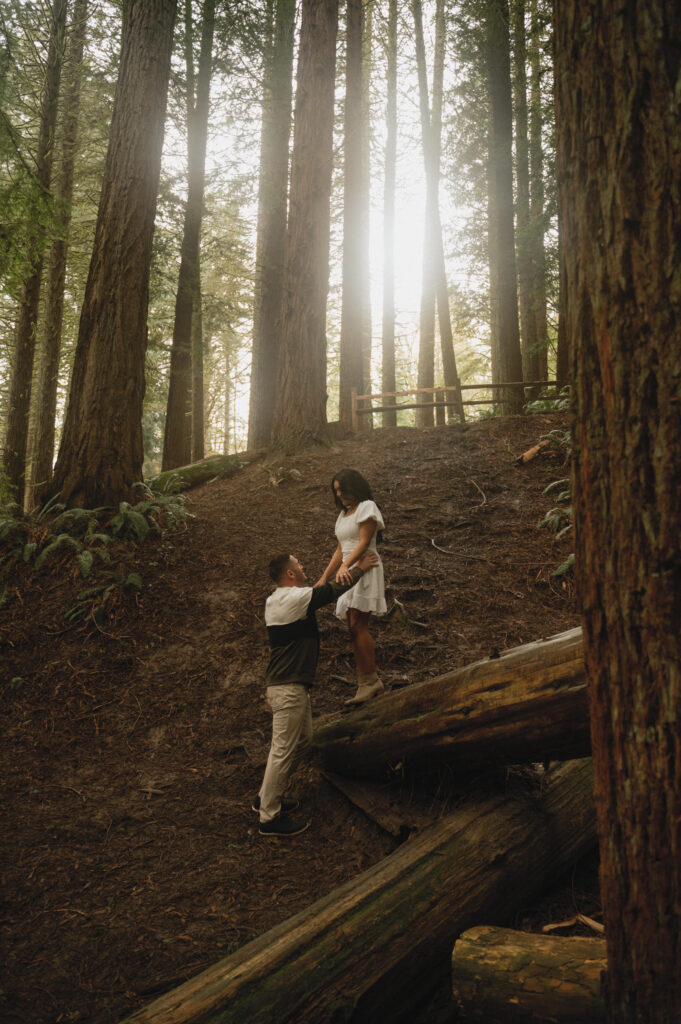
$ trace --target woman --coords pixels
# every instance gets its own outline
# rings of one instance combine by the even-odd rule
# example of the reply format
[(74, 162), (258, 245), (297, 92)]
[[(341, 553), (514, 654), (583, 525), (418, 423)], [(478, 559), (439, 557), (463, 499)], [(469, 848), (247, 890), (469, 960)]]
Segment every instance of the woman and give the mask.
[[(338, 583), (350, 582), (349, 570), (361, 557), (367, 549), (376, 552), (376, 543), (379, 532), (384, 526), (382, 514), (373, 500), (369, 484), (357, 470), (345, 469), (333, 477), (332, 488), (335, 502), (340, 510), (335, 529), (338, 544), (333, 556), (316, 585), (322, 585), (334, 576)], [(361, 704), (382, 692), (385, 687), (376, 674), (374, 641), (368, 629), (371, 613), (384, 614), (387, 609), (385, 600), (383, 567), (379, 558), (379, 564), (365, 574), (355, 586), (340, 597), (336, 605), (336, 615), (342, 620), (347, 619), (358, 677), (358, 687), (355, 696), (346, 701), (346, 705)]]

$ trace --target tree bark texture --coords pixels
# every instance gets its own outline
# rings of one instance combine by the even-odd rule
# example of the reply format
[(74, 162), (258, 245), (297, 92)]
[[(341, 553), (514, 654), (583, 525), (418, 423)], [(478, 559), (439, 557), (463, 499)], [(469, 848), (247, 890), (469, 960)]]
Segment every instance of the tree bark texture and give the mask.
[(83, 53), (86, 35), (88, 12), (88, 0), (75, 0), (71, 21), (68, 62), (66, 68), (67, 80), (64, 90), (62, 125), (61, 160), (58, 185), (56, 191), (56, 202), (61, 224), (60, 234), (53, 242), (48, 271), (45, 300), (44, 327), (34, 406), (35, 412), (35, 423), (31, 464), (31, 484), (30, 507), (38, 504), (48, 489), (52, 476), (55, 440), (56, 405), (63, 320), (64, 293), (70, 230), (75, 158), (78, 146), (78, 136)]
[[(395, 210), (396, 154), (397, 148), (397, 66), (398, 20), (397, 0), (389, 0), (386, 54), (386, 124), (385, 169), (383, 223), (383, 297), (382, 322), (382, 392), (394, 393), (396, 389), (395, 343)], [(395, 409), (382, 413), (382, 427), (397, 426), (397, 414)]]
[(129, 1024), (238, 1024), (282, 1024), (286, 1021), (303, 1021), (307, 1024), (409, 1020), (423, 995), (424, 981), (448, 963), (454, 936), (481, 918), (503, 920), (592, 847), (595, 840), (591, 764), (588, 760), (557, 768), (540, 794), (514, 797), (508, 794), (483, 801), (471, 801), (405, 844), (374, 867), (129, 1018)]
[(215, 11), (215, 0), (204, 0), (202, 11), (202, 27), (199, 63), (194, 96), (192, 9), (190, 1), (186, 4), (187, 78), (188, 189), (185, 210), (171, 354), (168, 397), (165, 424), (162, 469), (166, 470), (189, 463), (192, 457), (193, 383), (192, 348), (192, 322), (195, 302), (200, 302), (199, 269), (200, 240), (205, 180), (205, 164), (210, 104), (210, 89)]
[(346, 37), (347, 41), (345, 106), (344, 115), (344, 183), (341, 326), (340, 339), (340, 369), (339, 420), (347, 425), (352, 424), (352, 389), (362, 395), (365, 386), (363, 333), (368, 302), (369, 266), (365, 214), (366, 205), (363, 192), (366, 183), (363, 168), (363, 0), (348, 0), (346, 7)]
[(530, 238), (530, 179), (529, 154), (525, 15), (526, 11), (525, 0), (511, 0), (513, 31), (513, 91), (514, 97), (516, 172), (516, 227), (518, 290), (521, 334), (521, 349), (524, 380), (540, 380), (536, 349), (536, 320), (533, 303), (532, 264)]
[(69, 505), (89, 507), (113, 504), (132, 495), (131, 487), (142, 478), (143, 448), (141, 422), (144, 387), (144, 369), (147, 335), (148, 284), (176, 0), (131, 0), (124, 6), (121, 60), (92, 257), (81, 315), (70, 393), (63, 435), (51, 490)]
[(565, 253), (563, 237), (562, 214), (559, 203), (558, 212), (559, 282), (558, 293), (558, 321), (556, 367), (556, 381), (563, 388), (570, 383), (570, 362), (567, 329), (567, 286)]
[(601, 881), (608, 948), (608, 1000), (610, 1021), (666, 1024), (678, 1020), (681, 995), (681, 517), (681, 151), (680, 77), (681, 73), (681, 7), (671, 0), (613, 7), (587, 0), (571, 0), (554, 5), (559, 184), (567, 278), (567, 325), (574, 392), (573, 469), (576, 557), (589, 687), (601, 859)]
[(253, 342), (249, 418), (249, 448), (266, 446), (271, 438), (279, 357), (286, 235), (289, 153), (291, 122), (293, 47), (296, 0), (276, 0), (272, 49), (266, 68), (263, 89), (263, 103), (256, 253), (256, 281), (254, 302)]
[(543, 121), (542, 81), (543, 73), (540, 28), (540, 17), (537, 0), (530, 0), (530, 43), (529, 52), (531, 69), (529, 134), (530, 152), (530, 232), (533, 292), (532, 297), (532, 310), (535, 322), (535, 338), (536, 376), (524, 379), (546, 380), (548, 372), (547, 363), (548, 332), (545, 236), (546, 222), (545, 207)]
[[(43, 249), (45, 240), (40, 230), (33, 225), (27, 225), (29, 248), (27, 255), (27, 276), (22, 287), (15, 333), (15, 341), (9, 393), (6, 431), (3, 456), (4, 471), (15, 490), (14, 498), (18, 505), (23, 506), (26, 484), (29, 420), (36, 334), (43, 267)], [(41, 103), (39, 135), (36, 148), (34, 189), (38, 192), (34, 212), (37, 220), (50, 187), (67, 14), (67, 0), (55, 0), (51, 6), (51, 20), (45, 71), (45, 82)]]
[[(491, 289), (492, 315), (498, 340), (499, 383), (522, 381), (522, 361), (519, 333), (514, 226), (512, 147), (512, 101), (510, 63), (509, 0), (486, 0), (486, 34), (490, 103), (489, 148), (489, 187), (494, 214), (489, 218), (490, 240), (490, 262), (494, 264), (495, 287)], [(521, 411), (523, 398), (522, 388), (509, 389), (502, 392), (501, 406), (504, 413), (515, 413)]]
[(196, 462), (204, 458), (205, 452), (206, 397), (204, 386), (204, 366), (203, 321), (201, 277), (200, 258), (196, 270), (192, 311), (192, 328), (191, 332), (192, 354), (192, 461)]
[[(433, 388), (434, 383), (436, 280), (437, 268), (435, 230), (433, 207), (436, 200), (433, 191), (433, 167), (439, 168), (433, 133), (431, 129), (431, 117), (423, 25), (421, 0), (411, 0), (415, 32), (415, 40), (424, 162), (426, 174), (426, 207), (424, 221), (421, 298), (419, 320), (419, 342), (417, 383), (419, 388)], [(428, 396), (422, 396), (422, 407), (415, 411), (415, 425), (423, 428), (433, 426), (433, 409), (429, 404), (433, 399)]]
[(336, 41), (338, 22), (338, 0), (303, 0), (298, 63), (289, 211), (278, 384), (272, 440), (275, 444), (296, 446), (326, 433), (326, 311), (329, 275), (330, 198), (333, 156), (333, 127)]
[(488, 1024), (605, 1024), (605, 1012), (601, 978), (606, 969), (606, 948), (604, 939), (596, 938), (546, 936), (487, 926), (478, 926), (462, 934), (455, 944), (452, 959), (452, 988), (458, 1011), (457, 1020), (463, 1022), (481, 1021)]
[(359, 710), (316, 728), (312, 743), (326, 768), (338, 774), (381, 778), (389, 774), (395, 765), (426, 766), (439, 762), (465, 770), (491, 764), (525, 763), (553, 758), (581, 757), (589, 752), (589, 729), (581, 631), (577, 628), (551, 638), (513, 648), (497, 658), (483, 660), (377, 699)]

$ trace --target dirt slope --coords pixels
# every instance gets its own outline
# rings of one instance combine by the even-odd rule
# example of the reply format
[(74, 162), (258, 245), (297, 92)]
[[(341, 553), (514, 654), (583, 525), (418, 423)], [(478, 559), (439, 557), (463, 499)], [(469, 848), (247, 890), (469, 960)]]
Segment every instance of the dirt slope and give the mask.
[[(571, 547), (535, 525), (552, 502), (541, 490), (567, 472), (557, 456), (546, 456), (520, 468), (514, 459), (547, 431), (566, 425), (556, 416), (501, 419), (425, 432), (399, 428), (353, 438), (273, 464), (255, 463), (230, 480), (213, 482), (192, 493), (187, 527), (165, 541), (147, 541), (136, 557), (145, 587), (103, 628), (67, 625), (63, 616), (84, 584), (66, 571), (15, 575), (2, 619), (3, 827), (0, 1016), (6, 1022), (113, 1021), (313, 901), (391, 851), (395, 842), (308, 768), (295, 784), (313, 824), (303, 836), (287, 841), (260, 838), (250, 803), (259, 786), (268, 747), (270, 721), (263, 704), (261, 679), (266, 657), (263, 606), (269, 590), (266, 562), (281, 549), (298, 555), (314, 583), (332, 553), (335, 515), (329, 485), (335, 471), (356, 467), (369, 479), (387, 522), (382, 551), (389, 585), (388, 602), (401, 601), (410, 622), (392, 614), (375, 624), (379, 666), (387, 685), (404, 685), (520, 643), (570, 627), (577, 621), (571, 586), (550, 576)], [(317, 714), (335, 713), (355, 687), (345, 628), (323, 610), (323, 650), (313, 702)]]

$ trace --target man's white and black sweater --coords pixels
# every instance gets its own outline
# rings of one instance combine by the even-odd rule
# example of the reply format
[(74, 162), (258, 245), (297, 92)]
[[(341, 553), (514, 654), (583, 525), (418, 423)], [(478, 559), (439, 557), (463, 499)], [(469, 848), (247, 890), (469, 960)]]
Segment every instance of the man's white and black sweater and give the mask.
[(315, 614), (317, 609), (333, 602), (344, 592), (354, 585), (363, 574), (363, 570), (353, 567), (350, 571), (353, 583), (346, 585), (330, 582), (317, 587), (278, 587), (267, 600), (265, 610), (265, 619), (271, 651), (265, 679), (267, 686), (298, 684), (308, 687), (312, 685), (316, 671), (319, 652), (319, 633)]

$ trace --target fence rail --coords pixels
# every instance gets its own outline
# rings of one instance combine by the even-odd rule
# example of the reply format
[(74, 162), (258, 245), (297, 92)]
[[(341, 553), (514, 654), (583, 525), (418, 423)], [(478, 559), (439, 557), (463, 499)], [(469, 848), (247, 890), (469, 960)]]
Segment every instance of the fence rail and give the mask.
[[(444, 386), (429, 388), (415, 388), (392, 392), (360, 394), (353, 388), (351, 405), (352, 429), (356, 432), (359, 428), (359, 417), (391, 411), (425, 408), (435, 408), (437, 422), (444, 422), (444, 409), (453, 408), (462, 411), (462, 406), (475, 406), (492, 404), (498, 400), (494, 395), (490, 399), (463, 400), (462, 392), (489, 390), (493, 392), (510, 389), (524, 389), (533, 388), (559, 387), (558, 381), (539, 381), (471, 384), (455, 386)], [(433, 395), (433, 401), (372, 405), (377, 400), (413, 396)]]

